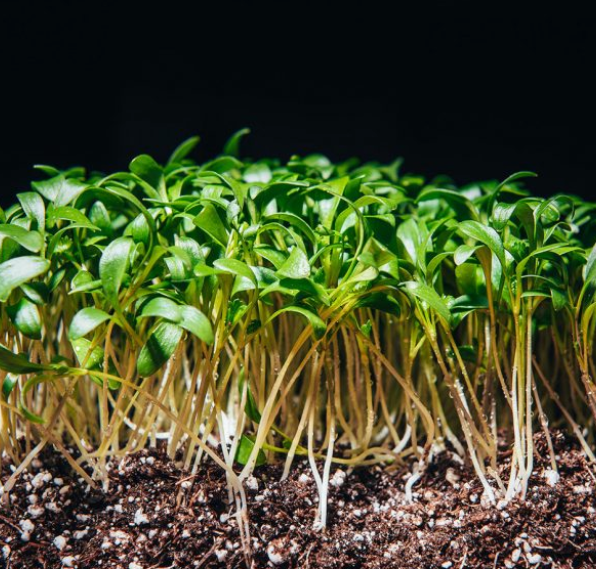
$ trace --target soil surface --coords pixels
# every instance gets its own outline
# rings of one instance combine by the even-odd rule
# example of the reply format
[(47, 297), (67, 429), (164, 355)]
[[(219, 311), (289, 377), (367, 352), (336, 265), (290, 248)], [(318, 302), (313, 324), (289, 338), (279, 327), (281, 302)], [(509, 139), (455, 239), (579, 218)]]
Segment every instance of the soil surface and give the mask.
[[(296, 463), (288, 480), (279, 482), (282, 466), (260, 466), (247, 484), (253, 568), (363, 568), (446, 569), (518, 567), (596, 568), (596, 481), (582, 454), (571, 440), (560, 433), (553, 435), (559, 465), (560, 481), (548, 467), (546, 446), (542, 437), (537, 436), (536, 469), (526, 500), (491, 507), (482, 495), (482, 487), (472, 471), (448, 451), (436, 457), (413, 487), (411, 503), (405, 493), (411, 465), (334, 471), (329, 496), (329, 524), (324, 532), (313, 528), (318, 501), (315, 482), (306, 463)], [(87, 487), (58, 455), (47, 450), (34, 462), (10, 494), (10, 505), (0, 508), (0, 567), (13, 569), (78, 567), (84, 568), (160, 569), (246, 567), (236, 520), (228, 503), (225, 478), (218, 467), (206, 465), (196, 476), (190, 476), (155, 448), (111, 464), (109, 493)], [(11, 466), (3, 462), (2, 481), (6, 482)], [(503, 448), (503, 465), (509, 452)]]

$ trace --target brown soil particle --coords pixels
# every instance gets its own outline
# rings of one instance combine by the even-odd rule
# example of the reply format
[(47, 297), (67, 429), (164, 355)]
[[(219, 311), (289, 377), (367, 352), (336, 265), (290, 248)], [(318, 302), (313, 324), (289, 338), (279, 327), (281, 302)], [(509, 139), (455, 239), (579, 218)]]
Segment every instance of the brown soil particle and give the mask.
[[(281, 465), (259, 467), (246, 485), (249, 505), (253, 568), (277, 567), (282, 568), (456, 569), (529, 568), (596, 568), (596, 481), (580, 450), (559, 432), (553, 439), (559, 459), (560, 481), (548, 468), (546, 445), (542, 437), (537, 437), (535, 473), (526, 499), (490, 507), (482, 497), (482, 488), (471, 470), (446, 451), (436, 457), (413, 486), (411, 503), (406, 498), (406, 485), (413, 465), (336, 470), (331, 479), (329, 495), (329, 524), (324, 531), (313, 529), (318, 499), (315, 483), (306, 463), (297, 463), (288, 479), (280, 483)], [(181, 470), (160, 451), (151, 449), (111, 464), (109, 493), (92, 490), (76, 477), (58, 455), (48, 451), (35, 461), (10, 494), (10, 506), (0, 508), (0, 566), (9, 569), (48, 568), (90, 568), (153, 569), (246, 567), (235, 517), (228, 503), (225, 478), (216, 466), (205, 465), (195, 477)], [(6, 482), (10, 467), (5, 460), (1, 481)]]

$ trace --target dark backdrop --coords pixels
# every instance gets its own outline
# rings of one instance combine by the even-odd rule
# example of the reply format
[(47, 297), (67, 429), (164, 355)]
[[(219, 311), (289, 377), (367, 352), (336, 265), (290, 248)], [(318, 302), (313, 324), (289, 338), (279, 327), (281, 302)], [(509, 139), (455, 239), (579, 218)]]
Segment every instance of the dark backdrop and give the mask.
[(589, 18), (583, 13), (525, 13), (466, 8), (455, 14), (452, 3), (422, 4), (418, 14), (405, 14), (398, 2), (390, 9), (374, 2), (354, 10), (347, 3), (324, 15), (320, 5), (228, 3), (196, 12), (183, 5), (163, 4), (158, 11), (147, 3), (125, 10), (76, 2), (22, 3), (1, 9), (1, 201), (4, 206), (35, 177), (32, 164), (79, 165), (105, 171), (124, 168), (135, 154), (146, 152), (163, 161), (179, 140), (197, 133), (203, 138), (197, 156), (204, 159), (218, 152), (230, 133), (247, 125), (253, 132), (242, 147), (249, 156), (274, 155), (282, 158), (319, 150), (336, 160), (356, 156), (387, 161), (401, 154), (407, 170), (430, 174), (447, 173), (461, 184), (474, 179), (502, 178), (518, 169), (535, 170), (541, 177), (531, 183), (534, 191), (546, 195), (563, 190), (592, 197), (596, 152), (593, 74), (594, 41)]

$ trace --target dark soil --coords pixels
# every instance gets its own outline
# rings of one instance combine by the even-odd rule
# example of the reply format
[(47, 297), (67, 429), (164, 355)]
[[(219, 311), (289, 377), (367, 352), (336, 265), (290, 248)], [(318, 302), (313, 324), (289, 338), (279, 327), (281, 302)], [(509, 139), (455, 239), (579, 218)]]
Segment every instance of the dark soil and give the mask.
[[(289, 479), (279, 483), (281, 466), (261, 466), (248, 486), (253, 568), (410, 568), (447, 569), (515, 567), (583, 568), (596, 567), (596, 481), (579, 449), (560, 433), (553, 437), (559, 460), (561, 480), (552, 488), (544, 474), (548, 467), (545, 441), (537, 436), (536, 471), (526, 501), (489, 507), (482, 498), (482, 488), (472, 472), (446, 452), (435, 459), (414, 487), (413, 502), (407, 504), (404, 491), (409, 472), (408, 465), (397, 468), (364, 468), (337, 473), (330, 488), (328, 528), (323, 532), (313, 529), (318, 499), (315, 485), (307, 464), (296, 464)], [(26, 472), (11, 494), (11, 507), (0, 509), (0, 567), (14, 569), (73, 567), (86, 568), (156, 569), (246, 567), (235, 518), (227, 502), (225, 478), (217, 467), (207, 465), (193, 478), (156, 450), (149, 450), (112, 465), (110, 490), (107, 494), (85, 487), (58, 455), (48, 451)], [(1, 479), (5, 482), (10, 470), (5, 462)]]

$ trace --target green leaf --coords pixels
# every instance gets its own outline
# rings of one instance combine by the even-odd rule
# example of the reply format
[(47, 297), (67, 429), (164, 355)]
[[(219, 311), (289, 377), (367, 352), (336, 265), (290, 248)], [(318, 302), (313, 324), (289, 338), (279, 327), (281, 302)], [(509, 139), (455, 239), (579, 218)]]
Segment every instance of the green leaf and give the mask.
[[(243, 434), (241, 438), (237, 449), (235, 458), (236, 462), (242, 465), (246, 465), (254, 448), (254, 441), (249, 438), (248, 436)], [(266, 457), (262, 449), (258, 450), (257, 458), (255, 464), (257, 467), (266, 463)]]
[(24, 256), (11, 259), (0, 264), (0, 302), (6, 302), (14, 289), (27, 282), (47, 272), (50, 266), (50, 262), (40, 257), (30, 256)]
[(475, 221), (467, 220), (459, 223), (458, 228), (463, 234), (476, 240), (488, 247), (496, 256), (504, 270), (507, 267), (506, 262), (505, 251), (502, 240), (497, 232), (492, 228)]
[(402, 243), (411, 261), (417, 266), (419, 261), (424, 262), (420, 255), (422, 244), (426, 242), (426, 235), (428, 232), (422, 223), (417, 223), (414, 218), (410, 218), (398, 225), (397, 236)]
[(321, 224), (328, 229), (332, 229), (336, 214), (340, 201), (340, 196), (342, 196), (350, 178), (344, 177), (326, 182), (324, 186), (326, 188), (335, 194), (326, 199), (318, 200), (317, 204), (319, 212)]
[(21, 333), (30, 338), (38, 340), (41, 339), (42, 323), (39, 308), (32, 302), (25, 298), (21, 298), (17, 304), (7, 308), (7, 312), (16, 327)]
[(219, 259), (214, 262), (214, 267), (219, 270), (233, 275), (241, 277), (247, 280), (252, 284), (252, 288), (256, 289), (258, 285), (256, 277), (254, 273), (249, 266), (245, 263), (236, 259), (223, 258), (225, 259)]
[(141, 155), (134, 158), (131, 162), (129, 166), (130, 171), (149, 184), (152, 188), (159, 189), (163, 174), (163, 169), (150, 155)]
[(47, 303), (47, 301), (49, 294), (49, 290), (45, 283), (41, 282), (35, 282), (28, 284), (21, 284), (20, 289), (24, 295), (35, 304), (39, 306), (42, 306)]
[(193, 306), (188, 305), (180, 306), (180, 318), (179, 325), (196, 336), (205, 343), (209, 345), (213, 344), (214, 338), (212, 327), (209, 320), (200, 310)]
[(156, 328), (140, 351), (137, 362), (137, 371), (141, 377), (147, 377), (152, 375), (164, 365), (171, 357), (179, 344), (183, 331), (181, 327), (172, 323), (162, 322)]
[(484, 295), (462, 295), (454, 300), (449, 307), (453, 313), (466, 312), (476, 310), (483, 310), (488, 309), (489, 306), (487, 297)]
[(491, 220), (493, 226), (497, 231), (501, 231), (506, 226), (518, 205), (517, 203), (511, 204), (497, 203), (493, 209)]
[(473, 204), (461, 192), (445, 189), (428, 188), (420, 193), (416, 201), (419, 202), (438, 199), (444, 200), (458, 216), (458, 219), (478, 219), (478, 214)]
[(254, 252), (258, 255), (267, 260), (277, 269), (281, 268), (285, 262), (287, 258), (283, 253), (271, 247), (264, 245), (254, 246)]
[(83, 292), (95, 292), (101, 289), (102, 283), (100, 279), (93, 279), (93, 275), (87, 271), (78, 271), (73, 278), (71, 282), (71, 289), (70, 294), (73, 294)]
[(408, 281), (402, 284), (408, 294), (422, 301), (439, 316), (446, 322), (449, 323), (451, 316), (449, 309), (445, 301), (439, 296), (437, 292), (426, 284), (415, 281)]
[(86, 189), (87, 185), (84, 183), (72, 178), (66, 178), (62, 173), (49, 179), (32, 183), (32, 187), (45, 198), (57, 207), (65, 206), (76, 200), (77, 197)]
[(243, 176), (244, 180), (248, 183), (263, 183), (265, 184), (270, 182), (272, 176), (271, 171), (268, 165), (263, 163), (256, 163), (249, 166), (244, 172)]
[(2, 393), (3, 397), (7, 400), (14, 389), (18, 382), (18, 375), (10, 374), (10, 373), (6, 375), (2, 384)]
[(51, 207), (48, 209), (47, 220), (48, 226), (52, 227), (60, 220), (70, 221), (79, 226), (93, 230), (99, 230), (99, 228), (92, 224), (88, 218), (85, 215), (75, 208), (68, 206), (63, 206), (61, 207)]
[(147, 244), (150, 242), (151, 234), (151, 229), (147, 221), (147, 220), (143, 214), (140, 214), (128, 225), (126, 233), (132, 237), (135, 242), (139, 243), (139, 242)]
[(226, 185), (233, 189), (233, 183), (230, 178), (223, 177), (222, 174), (242, 167), (242, 163), (234, 157), (228, 156), (222, 156), (201, 166), (201, 173), (206, 176), (219, 178)]
[(306, 221), (298, 216), (291, 213), (277, 213), (266, 216), (265, 221), (285, 221), (300, 231), (314, 245), (316, 245), (318, 240), (315, 233)]
[(42, 197), (36, 192), (25, 192), (17, 194), (17, 197), (26, 215), (37, 222), (37, 229), (42, 233), (45, 231), (45, 224), (46, 208)]
[(596, 277), (596, 246), (595, 244), (587, 258), (585, 269), (585, 273), (584, 280), (586, 284), (590, 284)]
[(503, 187), (516, 181), (525, 178), (533, 177), (537, 177), (536, 173), (529, 171), (521, 171), (511, 175), (499, 184), (495, 190), (495, 193), (498, 193)]
[(23, 354), (16, 354), (0, 344), (0, 369), (11, 373), (20, 374), (25, 374), (52, 369), (51, 366), (46, 366), (29, 362)]
[(133, 241), (129, 238), (121, 237), (111, 242), (105, 249), (102, 254), (99, 265), (99, 273), (103, 288), (107, 298), (114, 306), (118, 306), (118, 294), (128, 267), (130, 257), (133, 245)]
[(358, 302), (357, 307), (367, 307), (398, 316), (400, 316), (402, 312), (398, 301), (394, 297), (381, 293), (375, 293), (371, 294), (368, 294), (360, 300)]
[(200, 136), (194, 136), (189, 138), (180, 144), (174, 151), (168, 160), (168, 164), (180, 163), (184, 159), (185, 159), (190, 152), (196, 147), (200, 140)]
[(148, 301), (142, 308), (140, 315), (141, 318), (146, 317), (155, 317), (164, 318), (178, 324), (180, 320), (180, 306), (174, 301), (165, 297), (157, 297)]
[(276, 273), (281, 277), (284, 277), (292, 279), (297, 279), (308, 278), (310, 275), (310, 266), (309, 261), (305, 253), (299, 248), (296, 245), (292, 250), (288, 258)]
[(455, 277), (458, 287), (464, 294), (471, 295), (477, 294), (484, 283), (482, 268), (478, 265), (469, 263), (465, 263), (456, 267), (455, 272)]
[(213, 331), (210, 321), (200, 310), (193, 306), (187, 305), (180, 305), (170, 299), (163, 297), (157, 297), (152, 299), (143, 306), (140, 317), (158, 317), (163, 318), (181, 327), (190, 332), (209, 345), (213, 343), (214, 339)]
[(223, 154), (225, 155), (237, 157), (239, 156), (239, 148), (241, 139), (245, 136), (250, 133), (250, 129), (244, 128), (234, 133), (226, 143), (223, 150)]
[(454, 261), (457, 266), (461, 265), (467, 261), (476, 251), (480, 247), (476, 246), (470, 246), (465, 244), (460, 246), (456, 249), (454, 255)]
[(105, 205), (101, 202), (97, 200), (89, 210), (89, 219), (93, 225), (109, 235), (113, 234), (113, 230), (109, 213)]
[(239, 379), (239, 387), (240, 395), (241, 397), (245, 388), (246, 390), (246, 394), (245, 413), (254, 423), (260, 423), (261, 415), (251, 390), (250, 387), (250, 382), (246, 380), (245, 368), (242, 368)]
[(226, 325), (233, 326), (238, 323), (241, 318), (246, 312), (248, 310), (248, 306), (239, 299), (234, 297), (228, 305), (226, 316)]
[(81, 337), (71, 341), (76, 357), (80, 365), (84, 366), (87, 370), (101, 370), (103, 366), (105, 357), (105, 351), (99, 346), (95, 346), (91, 351), (92, 341)]
[(228, 233), (215, 207), (208, 203), (199, 214), (193, 219), (193, 223), (200, 229), (206, 233), (225, 248), (227, 246), (228, 238)]
[[(95, 346), (91, 351), (92, 342), (85, 338), (81, 337), (71, 341), (77, 360), (80, 365), (84, 365), (84, 369), (89, 370), (89, 376), (92, 381), (99, 386), (103, 386), (104, 382), (104, 376), (98, 374), (94, 374), (93, 371), (102, 372), (104, 366), (105, 356), (105, 351), (99, 346)], [(120, 382), (114, 378), (108, 378), (107, 385), (110, 390), (114, 390), (120, 388)], [(115, 375), (116, 371), (111, 360), (108, 365), (109, 374)]]
[(78, 311), (75, 315), (70, 325), (68, 335), (70, 340), (75, 340), (86, 335), (92, 331), (105, 321), (111, 318), (109, 314), (102, 310), (92, 307), (87, 307)]
[(43, 245), (43, 237), (36, 231), (28, 231), (25, 229), (16, 225), (0, 224), (0, 242), (3, 238), (7, 238), (11, 239), (29, 251), (36, 253), (40, 251)]
[(276, 317), (281, 314), (288, 312), (296, 313), (306, 318), (308, 322), (312, 327), (315, 338), (320, 339), (326, 334), (327, 327), (324, 321), (316, 314), (310, 310), (300, 306), (289, 305), (277, 311), (269, 317), (268, 322), (270, 322)]

